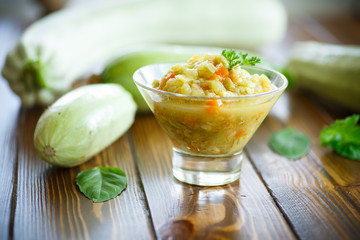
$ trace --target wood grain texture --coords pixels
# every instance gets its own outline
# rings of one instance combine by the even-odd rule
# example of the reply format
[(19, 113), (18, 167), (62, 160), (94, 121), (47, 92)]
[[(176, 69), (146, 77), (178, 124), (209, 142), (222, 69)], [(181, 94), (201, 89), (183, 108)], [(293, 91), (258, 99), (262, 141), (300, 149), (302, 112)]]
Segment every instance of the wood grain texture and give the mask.
[[(41, 160), (33, 147), (33, 135), (35, 126), (41, 111), (27, 111), (23, 110), (18, 128), (18, 139), (19, 143), (18, 156), (18, 168), (17, 172), (18, 182), (15, 217), (14, 222), (14, 239), (119, 239), (123, 237), (130, 239), (146, 239), (152, 236), (152, 227), (142, 200), (142, 191), (139, 187), (129, 147), (125, 138), (121, 138), (108, 148), (88, 162), (78, 167), (68, 169), (55, 167)], [(101, 203), (94, 203), (80, 193), (75, 183), (76, 174), (82, 170), (92, 168), (96, 166), (112, 166), (121, 168), (127, 175), (128, 181), (128, 186), (122, 194), (114, 199)]]
[(340, 44), (341, 40), (336, 36), (332, 35), (328, 30), (328, 29), (321, 24), (313, 17), (309, 15), (305, 15), (301, 18), (297, 19), (295, 19), (295, 23), (296, 21), (298, 34), (302, 32), (298, 30), (299, 28), (303, 31), (302, 35), (305, 36), (309, 34), (310, 38), (305, 40), (312, 40), (327, 43), (336, 44)]
[(359, 19), (355, 19), (355, 17), (350, 15), (347, 15), (340, 18), (329, 17), (325, 18), (326, 17), (319, 18), (321, 17), (315, 17), (314, 20), (316, 21), (326, 29), (330, 34), (334, 36), (343, 44), (358, 45), (360, 44), (360, 28)]
[[(13, 235), (13, 213), (14, 202), (16, 199), (13, 182), (16, 181), (16, 176), (13, 171), (16, 167), (17, 155), (16, 130), (18, 118), (18, 114), (20, 106), (18, 98), (11, 92), (6, 81), (0, 76), (0, 194), (0, 239), (5, 239)], [(3, 65), (7, 51), (11, 48), (21, 32), (20, 27), (8, 20), (0, 21), (0, 67)]]
[[(288, 94), (283, 98), (281, 97), (279, 105), (288, 105), (288, 109), (292, 109), (287, 118), (277, 117), (276, 112), (278, 106), (275, 106), (274, 110), (259, 129), (246, 147), (252, 162), (261, 175), (279, 206), (290, 221), (294, 228), (298, 236), (302, 239), (356, 239), (360, 234), (360, 216), (359, 207), (348, 201), (348, 196), (341, 190), (336, 189), (337, 183), (326, 170), (326, 162), (321, 162), (318, 157), (323, 155), (327, 150), (319, 146), (317, 139), (320, 130), (323, 125), (323, 121), (319, 115), (313, 112), (311, 108), (305, 104), (299, 105), (295, 94)], [(271, 151), (267, 145), (267, 141), (272, 133), (287, 126), (294, 127), (310, 136), (312, 143), (311, 152), (305, 157), (296, 161), (291, 161), (279, 156)], [(357, 172), (347, 172), (346, 175), (348, 175), (357, 182)], [(357, 168), (359, 163), (353, 161), (353, 167)]]
[(360, 186), (358, 185), (359, 186), (354, 186), (342, 188), (340, 189), (344, 191), (344, 195), (345, 193), (350, 198), (353, 205), (357, 207), (359, 212), (360, 212)]
[[(16, 125), (18, 113), (18, 107), (15, 106), (14, 108), (10, 108), (6, 111), (2, 106), (0, 110), (3, 114), (0, 115), (0, 184), (0, 216), (2, 216), (0, 219), (0, 239), (5, 239), (13, 234), (12, 230), (13, 212), (14, 202), (16, 198), (14, 187), (14, 181), (16, 181), (16, 174), (14, 174), (14, 169), (16, 169), (17, 155), (16, 129)], [(0, 96), (2, 91), (0, 89)]]
[(152, 116), (137, 117), (132, 133), (134, 146), (138, 154), (136, 160), (149, 204), (151, 213), (158, 239), (167, 239), (172, 237), (176, 239), (258, 239), (291, 239), (295, 238), (266, 189), (253, 169), (245, 158), (240, 181), (220, 187), (198, 187), (180, 183), (172, 177), (171, 163), (172, 151), (170, 142)]
[[(319, 136), (322, 129), (334, 123), (336, 119), (342, 119), (348, 116), (346, 111), (341, 115), (340, 115), (335, 118), (318, 109), (322, 109), (320, 105), (308, 98), (304, 98), (300, 95), (296, 93), (292, 94), (293, 106), (297, 106), (298, 111), (294, 112), (289, 122), (294, 126), (296, 126), (310, 136), (312, 140), (312, 147), (313, 159), (317, 165), (329, 174), (336, 185), (345, 186), (356, 185), (360, 185), (360, 161), (351, 160), (341, 156), (330, 149), (330, 148), (321, 146), (319, 140)], [(311, 124), (307, 124), (300, 118), (311, 119)]]

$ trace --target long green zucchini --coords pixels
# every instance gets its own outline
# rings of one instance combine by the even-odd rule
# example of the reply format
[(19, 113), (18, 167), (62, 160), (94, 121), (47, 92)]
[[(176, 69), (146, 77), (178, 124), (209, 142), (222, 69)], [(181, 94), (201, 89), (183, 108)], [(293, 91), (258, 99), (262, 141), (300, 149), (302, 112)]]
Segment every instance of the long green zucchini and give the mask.
[(84, 86), (69, 92), (60, 98), (43, 113), (37, 123), (34, 135), (34, 146), (44, 160), (56, 165), (66, 167), (70, 167), (78, 165), (84, 162), (109, 145), (126, 132), (133, 122), (136, 110), (136, 105), (129, 93), (120, 86), (116, 84), (96, 84), (92, 85)]
[(135, 43), (171, 43), (201, 45), (213, 45), (237, 48), (255, 48), (274, 43), (282, 39), (286, 31), (287, 17), (283, 6), (279, 0), (259, 0), (255, 1), (241, 0), (170, 0), (127, 0), (83, 5), (76, 8), (65, 9), (49, 15), (31, 25), (24, 33), (16, 46), (8, 55), (2, 73), (14, 92), (19, 95), (24, 106), (47, 105), (69, 90), (76, 79), (99, 64), (106, 64), (114, 58), (120, 55)]
[(313, 92), (332, 100), (337, 103), (351, 110), (360, 112), (360, 46), (338, 45), (328, 44), (316, 42), (299, 42), (293, 46), (287, 67), (295, 76), (295, 84), (301, 88), (307, 89)]

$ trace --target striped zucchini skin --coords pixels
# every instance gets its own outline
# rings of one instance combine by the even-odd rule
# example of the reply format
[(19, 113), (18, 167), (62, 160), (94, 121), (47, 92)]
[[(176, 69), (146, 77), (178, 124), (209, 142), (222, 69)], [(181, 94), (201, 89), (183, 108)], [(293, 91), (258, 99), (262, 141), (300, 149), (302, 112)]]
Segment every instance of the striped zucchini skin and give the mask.
[(307, 89), (317, 94), (327, 98), (353, 111), (360, 112), (360, 46), (340, 45), (329, 44), (309, 41), (310, 42), (299, 42), (293, 46), (287, 67), (296, 77), (295, 85), (301, 88)]
[(100, 1), (58, 11), (40, 19), (27, 28), (16, 45), (7, 55), (2, 74), (13, 91), (19, 96), (24, 107), (32, 107), (36, 105), (47, 106), (71, 89), (73, 83), (80, 77), (87, 73), (100, 64), (105, 64), (124, 53), (135, 44), (152, 43), (174, 43), (186, 45), (229, 46), (236, 48), (255, 48), (280, 41), (286, 33), (287, 19), (286, 11), (280, 0), (259, 0), (255, 1), (241, 0), (171, 0), (124, 0), (122, 1)]
[(71, 167), (79, 165), (89, 159), (112, 143), (127, 131), (134, 121), (136, 110), (136, 105), (130, 94), (120, 86), (116, 84), (95, 84), (78, 88), (66, 94), (59, 99), (42, 114), (36, 126), (34, 136), (34, 146), (44, 160), (55, 165), (66, 167)]

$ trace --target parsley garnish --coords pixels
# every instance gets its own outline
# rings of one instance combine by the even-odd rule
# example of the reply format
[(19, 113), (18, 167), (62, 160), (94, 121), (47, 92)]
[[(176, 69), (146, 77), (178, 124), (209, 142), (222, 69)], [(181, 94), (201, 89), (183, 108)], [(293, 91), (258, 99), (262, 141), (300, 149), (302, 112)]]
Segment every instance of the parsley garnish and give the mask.
[(223, 49), (222, 54), (228, 61), (229, 65), (228, 69), (229, 71), (235, 67), (235, 66), (242, 65), (250, 65), (254, 66), (256, 63), (260, 63), (261, 61), (261, 59), (255, 56), (250, 57), (249, 58), (248, 53), (243, 53), (240, 51), (238, 55), (233, 49), (229, 49), (231, 50), (224, 50)]

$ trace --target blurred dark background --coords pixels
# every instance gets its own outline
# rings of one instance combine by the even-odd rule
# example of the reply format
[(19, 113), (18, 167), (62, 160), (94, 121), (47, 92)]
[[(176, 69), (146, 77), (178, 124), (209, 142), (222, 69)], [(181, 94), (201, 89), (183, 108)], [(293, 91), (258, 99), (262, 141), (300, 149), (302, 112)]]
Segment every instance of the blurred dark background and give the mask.
[[(314, 39), (318, 41), (336, 44), (340, 42), (344, 44), (360, 45), (360, 34), (354, 34), (355, 31), (348, 32), (346, 29), (351, 28), (356, 28), (355, 24), (360, 22), (360, 0), (277, 0), (282, 3), (287, 12), (288, 18), (288, 27), (286, 39), (270, 48), (257, 50), (266, 55), (272, 56), (273, 60), (282, 63), (287, 59), (286, 55), (291, 46), (290, 42), (307, 40), (297, 36), (296, 32), (292, 32), (292, 26), (299, 25)], [(14, 34), (14, 36), (19, 36), (24, 29), (31, 23), (37, 19), (47, 14), (63, 8), (70, 8), (76, 6), (86, 5), (95, 2), (105, 3), (112, 0), (0, 0), (0, 33)], [(3, 46), (0, 49), (1, 56), (4, 56), (5, 49), (9, 49), (12, 43), (6, 40), (15, 38), (12, 36), (0, 36), (0, 42)], [(280, 56), (277, 54), (280, 50), (285, 53)], [(0, 66), (2, 66), (3, 59), (0, 59)], [(339, 40), (339, 36), (345, 36)], [(334, 35), (338, 37), (334, 39)]]
[[(300, 17), (304, 15), (310, 15), (325, 18), (332, 18), (344, 15), (350, 15), (359, 19), (360, 17), (360, 0), (284, 0), (280, 0), (286, 8), (290, 16)], [(47, 13), (66, 7), (71, 7), (77, 5), (86, 4), (97, 1), (105, 2), (110, 0), (0, 0), (0, 17), (20, 19), (22, 22), (27, 21), (31, 21)]]
[[(270, 56), (273, 61), (283, 64), (286, 60), (288, 54), (293, 42), (298, 41), (305, 41), (309, 39), (313, 39), (317, 41), (335, 44), (341, 43), (345, 44), (360, 45), (360, 34), (357, 29), (360, 22), (360, 0), (277, 0), (282, 3), (287, 12), (288, 18), (288, 27), (285, 39), (269, 48), (255, 49), (265, 56)], [(98, 2), (105, 3), (112, 0), (0, 0), (0, 66), (3, 66), (4, 57), (6, 53), (15, 43), (13, 39), (17, 39), (28, 25), (37, 19), (47, 14), (63, 8), (68, 8), (90, 4), (94, 2)], [(298, 34), (298, 30), (293, 30), (293, 26), (299, 26), (304, 30), (305, 34)]]

